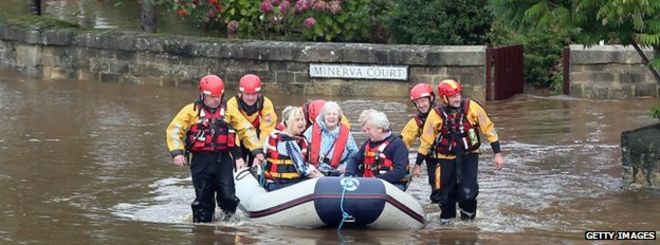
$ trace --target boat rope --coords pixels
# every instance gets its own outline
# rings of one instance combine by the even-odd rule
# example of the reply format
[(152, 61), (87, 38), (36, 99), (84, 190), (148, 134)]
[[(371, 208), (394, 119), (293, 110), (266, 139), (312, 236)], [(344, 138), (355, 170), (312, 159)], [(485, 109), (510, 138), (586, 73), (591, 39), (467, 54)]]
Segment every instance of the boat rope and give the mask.
[(342, 186), (342, 192), (340, 200), (340, 208), (342, 215), (342, 219), (337, 229), (338, 232), (340, 232), (345, 222), (352, 218), (352, 216), (345, 211), (344, 208), (344, 204), (345, 194), (346, 190), (350, 188), (354, 188), (354, 182), (352, 178), (354, 177), (350, 176), (346, 177), (340, 181), (340, 185)]

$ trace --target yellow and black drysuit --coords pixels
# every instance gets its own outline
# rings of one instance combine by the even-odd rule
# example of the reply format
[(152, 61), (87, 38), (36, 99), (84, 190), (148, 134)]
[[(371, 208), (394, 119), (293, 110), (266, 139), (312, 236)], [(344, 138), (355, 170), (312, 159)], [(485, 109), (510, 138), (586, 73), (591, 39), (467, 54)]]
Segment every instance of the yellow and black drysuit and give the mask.
[[(432, 108), (427, 113), (423, 113), (419, 111), (411, 117), (411, 118), (405, 125), (401, 132), (401, 138), (404, 143), (409, 150), (414, 143), (416, 139), (421, 137), (426, 120), (427, 117), (432, 109)], [(433, 180), (435, 168), (436, 161), (430, 161), (426, 161), (427, 167), (428, 181), (429, 185), (433, 186), (434, 180)], [(426, 160), (426, 155), (418, 154), (415, 164), (419, 166)], [(434, 103), (430, 103), (433, 107)]]
[(434, 178), (432, 199), (440, 203), (441, 211), (441, 219), (447, 219), (456, 217), (456, 202), (458, 202), (462, 219), (473, 219), (476, 215), (478, 188), (477, 176), (479, 148), (481, 144), (479, 136), (479, 131), (491, 145), (492, 150), (496, 153), (500, 153), (500, 146), (498, 136), (493, 123), (482, 106), (478, 103), (465, 97), (461, 102), (460, 107), (456, 108), (446, 105), (440, 105), (432, 110), (426, 120), (421, 138), (421, 143), (417, 153), (424, 156), (428, 156), (430, 161), (436, 161), (437, 166), (434, 172)]
[(183, 107), (167, 127), (167, 144), (172, 157), (183, 155), (189, 159), (190, 169), (196, 197), (191, 205), (194, 222), (212, 222), (214, 214), (216, 201), (225, 214), (225, 219), (235, 212), (239, 200), (235, 195), (235, 189), (233, 176), (234, 160), (241, 157), (238, 138), (233, 128), (229, 123), (229, 118), (237, 116), (226, 113), (224, 100), (218, 108), (208, 108), (200, 100)]
[(233, 115), (239, 115), (236, 120), (232, 119), (231, 123), (236, 129), (239, 134), (239, 138), (241, 142), (242, 153), (248, 165), (252, 164), (252, 160), (256, 154), (263, 153), (262, 149), (264, 144), (270, 135), (275, 129), (277, 118), (272, 101), (265, 96), (259, 95), (257, 102), (253, 105), (249, 107), (238, 95), (231, 97), (227, 102), (227, 110)]

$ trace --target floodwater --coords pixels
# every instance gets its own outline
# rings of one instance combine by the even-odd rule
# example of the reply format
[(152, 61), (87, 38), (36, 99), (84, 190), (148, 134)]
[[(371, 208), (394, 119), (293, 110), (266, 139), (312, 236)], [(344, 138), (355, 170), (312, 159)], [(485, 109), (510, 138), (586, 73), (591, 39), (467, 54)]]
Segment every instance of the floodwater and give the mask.
[[(103, 29), (116, 29), (137, 31), (141, 31), (140, 20), (140, 1), (134, 0), (41, 0), (42, 4), (42, 14), (48, 16), (69, 22), (75, 23), (84, 28)], [(165, 9), (159, 9), (157, 19), (157, 28), (159, 33), (174, 34), (196, 36), (208, 36), (225, 37), (226, 33), (216, 32), (206, 32), (199, 28), (190, 28), (195, 25), (190, 19), (184, 19)], [(30, 3), (33, 0), (0, 0), (0, 16), (5, 15), (15, 15), (30, 14)], [(114, 2), (122, 2), (118, 6)]]
[[(244, 215), (231, 222), (206, 225), (191, 225), (189, 203), (193, 200), (194, 193), (187, 169), (172, 166), (164, 141), (166, 125), (183, 105), (192, 101), (197, 93), (194, 87), (165, 87), (86, 81), (42, 80), (24, 76), (9, 70), (0, 70), (0, 183), (0, 243), (95, 244), (115, 244), (180, 243), (305, 244), (366, 243), (385, 244), (432, 244), (440, 242), (463, 244), (486, 243), (548, 243), (582, 241), (586, 230), (660, 230), (660, 193), (642, 189), (624, 190), (622, 186), (619, 139), (622, 131), (654, 123), (646, 114), (652, 106), (660, 103), (659, 99), (597, 100), (520, 95), (506, 101), (490, 102), (485, 104), (499, 131), (507, 165), (501, 172), (490, 166), (492, 154), (484, 144), (480, 167), (480, 188), (478, 219), (474, 222), (457, 222), (447, 228), (439, 225), (439, 208), (428, 200), (430, 190), (423, 176), (414, 180), (408, 191), (425, 206), (428, 222), (424, 229), (408, 231), (348, 230), (337, 233), (334, 229), (304, 230), (251, 224)], [(403, 97), (325, 98), (338, 101), (354, 125), (361, 109), (372, 108), (385, 111), (392, 121), (394, 130), (398, 132), (415, 108)], [(285, 105), (298, 105), (315, 97), (268, 93), (265, 87), (266, 95), (273, 99), (279, 112)], [(353, 130), (359, 143), (365, 138), (356, 125)]]
[[(414, 180), (408, 191), (420, 201), (426, 209), (428, 222), (424, 229), (408, 231), (348, 230), (337, 233), (334, 229), (304, 230), (251, 224), (243, 215), (233, 222), (207, 225), (191, 225), (189, 204), (194, 196), (188, 170), (172, 166), (165, 144), (165, 127), (183, 105), (192, 101), (197, 93), (194, 87), (161, 87), (87, 81), (47, 81), (24, 76), (9, 70), (0, 71), (0, 186), (0, 244), (147, 244), (154, 243), (177, 244), (330, 244), (343, 243), (394, 244), (573, 243), (583, 241), (586, 230), (660, 230), (660, 193), (641, 189), (626, 190), (622, 189), (620, 132), (655, 123), (646, 115), (651, 107), (660, 103), (659, 99), (590, 100), (556, 96), (520, 95), (505, 101), (489, 102), (485, 104), (499, 132), (507, 166), (501, 171), (495, 171), (490, 164), (492, 157), (489, 147), (484, 144), (480, 167), (480, 186), (478, 218), (474, 223), (457, 222), (447, 228), (439, 225), (439, 208), (427, 200), (430, 190), (423, 176)], [(111, 0), (95, 1), (43, 0), (45, 14), (93, 28), (139, 30), (139, 1), (124, 1), (123, 7), (114, 7)], [(338, 101), (354, 125), (361, 110), (371, 108), (385, 111), (398, 133), (414, 109), (404, 95), (389, 98), (377, 97), (356, 98), (342, 97), (321, 97)], [(170, 14), (163, 14), (159, 20), (160, 32), (192, 35), (214, 35), (199, 31)], [(297, 105), (318, 97), (268, 93), (266, 88), (266, 95), (272, 98), (279, 112), (285, 105)], [(27, 13), (29, 9), (26, 0), (2, 0), (0, 4), (0, 15)], [(366, 137), (354, 127), (355, 139), (361, 144)]]

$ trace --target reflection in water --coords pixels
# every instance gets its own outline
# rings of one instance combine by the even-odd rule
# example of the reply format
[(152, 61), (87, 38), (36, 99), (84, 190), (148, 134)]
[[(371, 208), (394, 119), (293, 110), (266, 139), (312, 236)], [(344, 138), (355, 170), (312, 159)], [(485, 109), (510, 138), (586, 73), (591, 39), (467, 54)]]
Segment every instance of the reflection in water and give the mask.
[[(104, 29), (117, 29), (133, 31), (141, 31), (140, 20), (140, 1), (121, 1), (121, 5), (115, 6), (116, 0), (42, 0), (42, 9), (43, 15), (54, 17), (58, 19), (70, 22), (75, 23), (85, 28)], [(158, 32), (163, 33), (194, 36), (215, 36), (224, 35), (224, 33), (212, 33), (206, 32), (196, 27), (191, 18), (183, 19), (175, 14), (164, 9), (160, 9), (158, 17)], [(2, 0), (0, 3), (0, 16), (5, 15), (9, 15), (30, 14), (29, 0)]]
[[(165, 127), (180, 107), (196, 98), (196, 89), (192, 87), (161, 87), (82, 81), (46, 81), (25, 77), (8, 70), (0, 70), (0, 135), (0, 184), (6, 188), (0, 188), (0, 243), (76, 243), (85, 244), (108, 243), (224, 243), (273, 244), (302, 243), (313, 244), (360, 243), (407, 244), (411, 243), (432, 244), (440, 242), (478, 243), (485, 240), (505, 243), (526, 242), (540, 236), (538, 241), (563, 242), (582, 239), (584, 230), (657, 230), (660, 225), (660, 214), (656, 213), (660, 194), (641, 190), (627, 191), (621, 189), (619, 136), (622, 131), (653, 123), (645, 114), (659, 100), (611, 100), (601, 101), (522, 95), (506, 101), (490, 102), (486, 104), (500, 134), (507, 165), (503, 171), (494, 171), (491, 149), (484, 144), (481, 158), (479, 208), (476, 222), (457, 222), (448, 228), (438, 225), (439, 208), (428, 200), (430, 189), (425, 183), (426, 176), (414, 179), (408, 191), (424, 205), (429, 222), (423, 230), (415, 231), (344, 230), (340, 235), (333, 229), (303, 230), (254, 225), (243, 216), (231, 222), (208, 225), (190, 224), (190, 204), (194, 194), (187, 169), (172, 167), (164, 141)], [(366, 139), (357, 126), (357, 117), (361, 110), (372, 107), (386, 112), (392, 121), (393, 129), (398, 132), (414, 109), (407, 98), (364, 98), (324, 97), (339, 102), (351, 121), (358, 143)], [(276, 104), (278, 113), (285, 105), (300, 105), (311, 97), (296, 97), (283, 94), (267, 94)]]

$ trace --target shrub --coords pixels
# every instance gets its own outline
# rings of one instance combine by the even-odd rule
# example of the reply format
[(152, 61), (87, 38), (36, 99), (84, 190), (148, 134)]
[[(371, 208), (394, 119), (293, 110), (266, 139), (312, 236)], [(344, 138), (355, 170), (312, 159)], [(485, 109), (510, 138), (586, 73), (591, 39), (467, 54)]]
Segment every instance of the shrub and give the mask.
[(249, 0), (174, 0), (157, 2), (180, 15), (187, 18), (191, 18), (206, 27), (216, 27), (225, 28), (230, 32), (237, 32), (239, 37), (250, 38), (300, 40), (350, 41), (374, 41), (374, 26), (383, 26), (381, 17), (391, 4), (392, 0), (367, 0), (355, 1), (333, 0), (263, 0), (259, 1)]
[(651, 118), (655, 118), (660, 120), (660, 105), (658, 105), (651, 109), (651, 112), (650, 110), (649, 115)]
[(487, 0), (477, 0), (473, 1), (463, 0), (411, 0), (407, 1), (399, 1), (394, 8), (392, 16), (389, 22), (396, 43), (417, 44), (450, 45), (463, 45), (486, 44), (486, 33), (489, 31), (492, 20), (490, 13), (485, 7)]
[(492, 31), (487, 35), (491, 46), (500, 46), (516, 44), (522, 44), (524, 49), (524, 64), (523, 73), (525, 83), (534, 87), (550, 89), (555, 93), (561, 93), (563, 84), (562, 73), (560, 66), (563, 47), (568, 44), (569, 39), (567, 35), (557, 33), (547, 30), (542, 29), (528, 30), (514, 30), (496, 21), (493, 25)]

